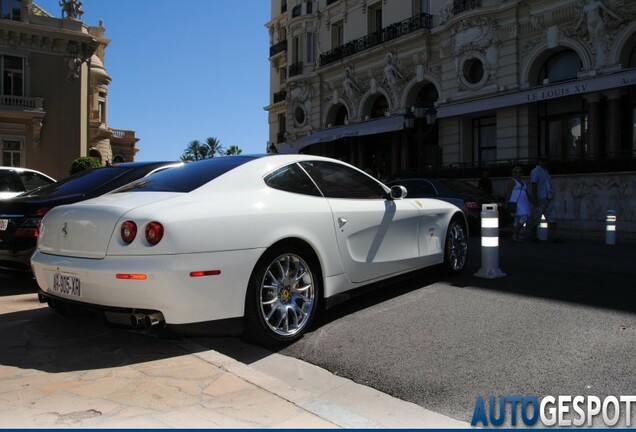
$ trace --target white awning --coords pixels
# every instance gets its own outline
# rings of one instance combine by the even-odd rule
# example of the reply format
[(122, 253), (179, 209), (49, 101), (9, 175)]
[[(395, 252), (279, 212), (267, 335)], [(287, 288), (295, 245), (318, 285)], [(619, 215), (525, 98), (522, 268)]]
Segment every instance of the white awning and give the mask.
[(343, 138), (370, 135), (404, 129), (404, 115), (397, 115), (395, 116), (378, 118), (359, 123), (340, 126), (325, 129), (303, 137), (293, 142), (287, 144), (279, 148), (279, 153), (296, 153), (309, 145), (334, 141)]

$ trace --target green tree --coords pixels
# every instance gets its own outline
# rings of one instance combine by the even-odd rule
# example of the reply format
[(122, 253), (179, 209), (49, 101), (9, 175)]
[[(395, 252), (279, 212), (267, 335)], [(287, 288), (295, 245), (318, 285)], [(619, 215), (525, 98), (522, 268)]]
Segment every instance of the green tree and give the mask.
[(194, 140), (189, 143), (184, 152), (182, 156), (182, 160), (193, 160), (195, 161), (206, 158), (203, 156), (207, 154), (207, 150), (201, 150), (207, 144), (203, 144), (198, 140)]
[(206, 140), (206, 144), (209, 148), (209, 153), (207, 157), (212, 158), (217, 155), (223, 155), (224, 151), (223, 147), (218, 139), (214, 137), (208, 137)]
[(72, 163), (70, 170), (70, 174), (74, 174), (81, 171), (93, 168), (100, 167), (101, 165), (100, 161), (94, 157), (82, 157), (75, 159)]
[(226, 151), (225, 154), (228, 155), (239, 155), (243, 152), (242, 151), (239, 147), (235, 145), (231, 145)]

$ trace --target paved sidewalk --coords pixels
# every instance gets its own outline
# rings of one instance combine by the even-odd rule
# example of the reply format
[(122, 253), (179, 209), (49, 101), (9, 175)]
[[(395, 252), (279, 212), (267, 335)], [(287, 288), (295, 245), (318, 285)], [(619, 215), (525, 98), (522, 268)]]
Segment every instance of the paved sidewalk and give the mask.
[[(306, 428), (465, 428), (469, 425), (400, 400), (332, 374), (325, 370), (301, 361), (245, 344), (238, 338), (194, 339), (164, 339), (108, 327), (90, 318), (68, 319), (53, 313), (37, 302), (35, 293), (10, 295), (0, 287), (0, 424), (2, 428)], [(218, 350), (206, 348), (212, 345)]]

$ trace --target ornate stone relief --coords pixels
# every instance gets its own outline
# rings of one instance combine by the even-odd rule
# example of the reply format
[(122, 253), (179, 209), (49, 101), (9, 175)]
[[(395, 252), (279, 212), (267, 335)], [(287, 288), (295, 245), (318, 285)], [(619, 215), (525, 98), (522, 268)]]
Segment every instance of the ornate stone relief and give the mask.
[[(455, 58), (455, 64), (458, 80), (462, 89), (471, 89), (482, 88), (485, 84), (495, 82), (497, 77), (499, 39), (497, 22), (492, 18), (476, 17), (461, 22), (452, 31), (452, 38), (451, 52)], [(476, 65), (484, 71), (480, 79), (474, 79), (473, 74), (466, 72)]]
[(357, 105), (363, 92), (361, 86), (357, 82), (356, 78), (354, 74), (352, 66), (346, 66), (343, 72), (342, 86), (343, 88), (343, 98), (348, 101), (349, 105), (352, 107), (358, 106)]
[(73, 81), (79, 78), (82, 64), (88, 60), (92, 55), (94, 51), (84, 44), (79, 45), (76, 41), (70, 40), (67, 45), (67, 53), (69, 56), (65, 57), (65, 60), (67, 72), (67, 78), (69, 81)]
[(588, 44), (595, 58), (595, 66), (597, 69), (607, 66), (607, 55), (611, 47), (611, 43), (616, 31), (624, 21), (606, 2), (599, 0), (588, 0), (582, 7), (579, 12), (580, 17), (573, 31), (585, 40)]
[(384, 74), (383, 81), (393, 100), (393, 105), (398, 107), (405, 79), (405, 78), (399, 67), (397, 57), (394, 52), (388, 51), (385, 55), (384, 61), (383, 74)]
[[(291, 83), (289, 92), (294, 122), (295, 127), (302, 127), (311, 113), (312, 103), (311, 99), (312, 93), (312, 87), (310, 82), (305, 80), (295, 81)], [(299, 109), (302, 110), (303, 115), (301, 117)]]

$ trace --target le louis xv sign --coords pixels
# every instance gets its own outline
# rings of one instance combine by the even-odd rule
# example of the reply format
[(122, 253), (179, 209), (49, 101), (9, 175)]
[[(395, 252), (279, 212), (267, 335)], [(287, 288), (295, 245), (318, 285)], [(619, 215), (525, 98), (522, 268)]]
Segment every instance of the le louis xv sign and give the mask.
[(526, 102), (536, 102), (556, 98), (604, 90), (632, 85), (636, 85), (636, 72), (631, 71), (618, 74), (615, 74), (587, 79), (561, 85), (557, 85), (526, 92)]
[(608, 90), (632, 85), (636, 85), (636, 70), (632, 69), (627, 71), (577, 80), (565, 83), (540, 86), (528, 90), (499, 95), (492, 97), (444, 105), (439, 105), (437, 118), (450, 117), (475, 112), (549, 100), (563, 97)]

